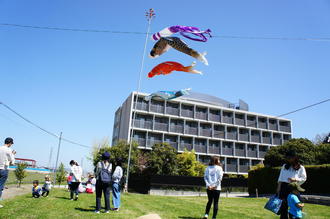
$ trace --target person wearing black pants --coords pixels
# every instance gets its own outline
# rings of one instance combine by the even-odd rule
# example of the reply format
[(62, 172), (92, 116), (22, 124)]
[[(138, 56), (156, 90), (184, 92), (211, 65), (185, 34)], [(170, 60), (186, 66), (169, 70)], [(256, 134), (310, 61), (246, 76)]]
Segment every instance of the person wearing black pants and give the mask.
[(304, 166), (301, 165), (299, 161), (299, 157), (297, 156), (295, 151), (288, 151), (286, 154), (286, 161), (287, 163), (283, 165), (278, 179), (278, 186), (277, 191), (278, 197), (282, 200), (282, 204), (279, 212), (280, 216), (280, 219), (287, 219), (289, 218), (288, 211), (288, 205), (287, 200), (289, 193), (290, 195), (289, 183), (295, 182), (300, 185), (301, 185), (306, 181), (307, 177), (306, 172)]
[(220, 194), (221, 186), (221, 182), (223, 175), (223, 170), (220, 163), (220, 159), (221, 158), (213, 156), (215, 157), (211, 157), (211, 160), (208, 167), (206, 168), (204, 176), (204, 180), (207, 188), (208, 202), (206, 206), (205, 212), (204, 219), (207, 219), (211, 207), (213, 202), (213, 219), (217, 219), (216, 218), (218, 211), (218, 206)]
[(74, 196), (74, 194), (76, 195), (76, 199), (75, 200), (79, 199), (78, 198), (79, 193), (78, 189), (80, 184), (80, 182), (71, 182), (70, 187), (70, 200), (73, 200)]
[(96, 184), (96, 206), (95, 213), (99, 214), (101, 209), (101, 203), (102, 193), (104, 194), (105, 204), (105, 213), (109, 213), (110, 211), (110, 197), (111, 181), (111, 177), (112, 165), (110, 162), (110, 155), (107, 151), (102, 154), (102, 161), (98, 162), (95, 168)]
[[(78, 190), (81, 180), (83, 171), (81, 167), (76, 161), (72, 160), (70, 162), (71, 167), (71, 171), (72, 179), (70, 187), (70, 200), (74, 200), (77, 201), (78, 199), (79, 192)], [(73, 199), (74, 195), (75, 193), (75, 199)]]

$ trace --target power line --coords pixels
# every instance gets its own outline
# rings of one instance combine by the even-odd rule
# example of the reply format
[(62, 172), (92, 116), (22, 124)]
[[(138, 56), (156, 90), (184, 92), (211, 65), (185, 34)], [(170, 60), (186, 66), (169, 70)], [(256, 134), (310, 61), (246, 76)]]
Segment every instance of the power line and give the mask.
[[(52, 132), (45, 129), (25, 117), (21, 114), (16, 111), (4, 103), (2, 102), (0, 102), (0, 105), (2, 105), (10, 111), (28, 123), (44, 132), (51, 136), (52, 136), (58, 139), (61, 137)], [(90, 148), (90, 146), (84, 145), (73, 141), (62, 137), (61, 139), (64, 141), (68, 142), (68, 143), (76, 145), (87, 148)]]
[[(0, 23), (0, 25), (4, 26), (13, 27), (25, 28), (34, 29), (49, 30), (62, 31), (83, 32), (100, 33), (121, 34), (142, 35), (147, 35), (147, 33), (145, 32), (123, 31), (105, 30), (95, 29), (90, 29), (68, 28), (58, 27), (46, 26), (24, 25), (18, 24), (4, 23)], [(212, 37), (216, 38), (229, 39), (234, 39), (255, 40), (273, 40), (294, 41), (325, 41), (330, 42), (330, 38), (328, 37), (269, 37), (251, 36), (229, 35), (213, 35)]]

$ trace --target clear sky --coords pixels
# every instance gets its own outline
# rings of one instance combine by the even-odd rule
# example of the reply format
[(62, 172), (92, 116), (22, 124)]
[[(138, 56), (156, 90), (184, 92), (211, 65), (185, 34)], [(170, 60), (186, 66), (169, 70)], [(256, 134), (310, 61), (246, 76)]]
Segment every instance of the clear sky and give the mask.
[[(16, 28), (0, 26), (0, 101), (4, 102), (31, 120), (50, 131), (58, 133), (62, 130), (64, 137), (86, 144), (91, 144), (95, 141), (107, 136), (111, 137), (114, 113), (130, 92), (136, 89), (144, 41), (144, 35), (75, 32)], [(273, 0), (269, 1), (255, 0), (199, 1), (174, 0), (160, 1), (58, 0), (54, 1), (34, 0), (25, 1), (9, 0), (0, 0), (0, 23), (13, 23), (25, 25), (50, 26), (69, 28), (98, 29), (145, 32), (147, 24), (144, 14), (147, 9), (154, 8), (157, 15), (152, 25), (152, 31), (157, 31), (167, 26), (178, 25), (188, 25), (211, 29), (214, 35), (229, 35), (271, 37), (330, 37), (330, 0)], [(142, 91), (173, 90), (190, 87), (196, 92), (201, 92), (220, 97), (235, 103), (240, 98), (250, 104), (250, 111), (273, 115), (278, 115), (330, 97), (330, 58), (330, 42), (313, 41), (257, 40), (212, 38), (206, 43), (189, 41), (190, 45), (199, 51), (207, 51), (210, 65), (206, 66), (199, 62), (195, 68), (204, 72), (203, 76), (186, 74), (177, 72), (167, 76), (160, 76), (150, 79), (143, 77), (142, 84)], [(49, 157), (50, 147), (54, 147), (54, 156), (57, 145), (56, 139), (43, 133), (20, 119), (0, 105), (0, 141), (9, 136), (14, 137), (18, 157), (37, 159), (39, 165), (47, 165)], [(293, 122), (293, 136), (313, 139), (316, 134), (330, 131), (329, 124), (330, 102), (286, 117)], [(87, 167), (87, 159), (91, 150), (63, 142), (59, 160), (68, 165), (69, 160), (74, 159), (80, 162), (84, 157), (84, 166)], [(154, 66), (163, 61), (178, 61), (188, 66), (194, 59), (173, 50), (156, 59), (146, 58), (144, 76)], [(150, 39), (147, 50), (152, 49), (153, 43)]]

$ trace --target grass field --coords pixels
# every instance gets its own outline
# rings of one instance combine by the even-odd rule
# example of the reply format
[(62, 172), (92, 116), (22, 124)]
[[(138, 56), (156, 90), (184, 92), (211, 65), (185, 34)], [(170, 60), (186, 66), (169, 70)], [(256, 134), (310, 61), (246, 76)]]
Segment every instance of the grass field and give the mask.
[[(27, 176), (28, 177), (24, 178), (23, 183), (32, 183), (33, 180), (39, 180), (39, 182), (44, 182), (44, 178), (47, 173), (28, 172), (27, 171)], [(7, 185), (10, 184), (17, 184), (17, 181), (15, 176), (14, 171), (10, 170), (9, 173), (8, 179), (6, 183)]]
[[(102, 213), (98, 215), (93, 212), (95, 207), (95, 196), (91, 194), (81, 194), (78, 201), (72, 201), (68, 200), (69, 194), (67, 191), (60, 189), (52, 190), (49, 197), (45, 198), (35, 199), (31, 198), (30, 194), (3, 201), (4, 208), (0, 209), (0, 218), (4, 219), (47, 218), (105, 218), (132, 219), (150, 213), (157, 213), (164, 219), (170, 219), (174, 218), (185, 219), (197, 219), (202, 217), (206, 201), (206, 197), (166, 197), (135, 194), (124, 194), (122, 200), (122, 207), (120, 211), (107, 214)], [(266, 199), (244, 198), (221, 198), (221, 200), (218, 218), (239, 219), (273, 219), (280, 218), (263, 209)], [(306, 204), (305, 210), (311, 219), (326, 219), (330, 218), (330, 207), (317, 205)]]

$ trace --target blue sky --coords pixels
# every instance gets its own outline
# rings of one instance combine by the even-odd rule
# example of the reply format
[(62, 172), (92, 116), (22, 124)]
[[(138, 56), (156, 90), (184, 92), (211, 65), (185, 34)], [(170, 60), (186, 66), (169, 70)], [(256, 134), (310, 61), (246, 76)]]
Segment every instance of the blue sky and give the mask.
[[(137, 82), (144, 42), (144, 35), (138, 35), (60, 31), (28, 29), (0, 26), (0, 74), (1, 85), (0, 100), (7, 104), (44, 128), (57, 133), (63, 131), (64, 137), (86, 144), (91, 144), (95, 141), (107, 136), (111, 137), (114, 113), (130, 92), (136, 89)], [(69, 28), (98, 29), (144, 32), (147, 24), (144, 14), (147, 9), (154, 8), (157, 15), (152, 25), (152, 32), (174, 25), (188, 25), (211, 29), (214, 35), (231, 35), (269, 37), (330, 37), (330, 2), (326, 0), (307, 1), (303, 0), (281, 0), (263, 1), (259, 0), (205, 1), (95, 1), (60, 0), (54, 1), (32, 0), (28, 1), (0, 0), (0, 23), (13, 23), (25, 25), (50, 26)], [(330, 92), (329, 56), (330, 52), (330, 42), (313, 41), (255, 40), (211, 38), (207, 43), (189, 42), (192, 47), (199, 51), (207, 51), (210, 65), (206, 66), (199, 62), (195, 68), (204, 72), (203, 76), (179, 73), (142, 80), (142, 91), (173, 90), (190, 87), (195, 91), (214, 95), (237, 103), (239, 98), (249, 103), (251, 111), (273, 115), (278, 115), (321, 100), (329, 98)], [(57, 148), (57, 140), (43, 133), (21, 120), (4, 108), (0, 106), (0, 139), (10, 136), (14, 137), (18, 157), (35, 158), (41, 166), (47, 164), (51, 147)], [(293, 122), (293, 136), (313, 138), (316, 134), (330, 131), (329, 126), (330, 102), (286, 117)], [(88, 166), (86, 159), (91, 150), (63, 142), (60, 159), (66, 166), (71, 158), (80, 161), (84, 157), (84, 166)], [(146, 58), (144, 76), (154, 66), (163, 61), (178, 61), (185, 65), (189, 65), (193, 61), (190, 57), (173, 50), (156, 59)], [(152, 48), (154, 42), (148, 41), (148, 51)]]

